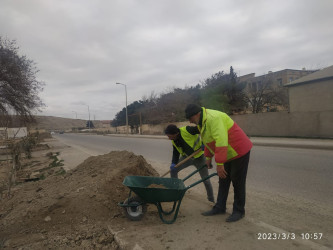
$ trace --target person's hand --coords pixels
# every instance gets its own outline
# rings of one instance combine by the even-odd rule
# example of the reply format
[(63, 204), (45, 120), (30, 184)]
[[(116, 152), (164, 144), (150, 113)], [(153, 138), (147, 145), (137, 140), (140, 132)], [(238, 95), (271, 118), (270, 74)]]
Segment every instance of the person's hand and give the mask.
[(206, 159), (206, 164), (208, 169), (212, 169), (213, 167), (211, 161), (211, 159)]
[(227, 176), (227, 172), (225, 170), (224, 165), (217, 165), (217, 173), (220, 178), (225, 179)]

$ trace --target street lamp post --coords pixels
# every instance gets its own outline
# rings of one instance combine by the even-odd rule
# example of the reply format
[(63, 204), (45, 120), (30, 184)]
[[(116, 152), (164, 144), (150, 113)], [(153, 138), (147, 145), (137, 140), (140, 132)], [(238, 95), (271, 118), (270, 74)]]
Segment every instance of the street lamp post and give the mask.
[(126, 134), (128, 137), (128, 118), (127, 103), (127, 88), (126, 84), (120, 83), (115, 83), (118, 84), (123, 85), (125, 88), (126, 104)]
[(89, 105), (85, 105), (88, 107), (88, 112), (89, 116), (88, 125), (89, 131), (90, 129), (90, 112)]

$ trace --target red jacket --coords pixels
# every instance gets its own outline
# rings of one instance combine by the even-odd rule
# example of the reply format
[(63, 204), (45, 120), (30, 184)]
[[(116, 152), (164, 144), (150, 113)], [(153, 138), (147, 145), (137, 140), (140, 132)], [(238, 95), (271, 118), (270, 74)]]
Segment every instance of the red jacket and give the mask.
[(228, 115), (224, 113), (219, 111), (202, 108), (202, 123), (198, 125), (202, 140), (205, 145), (205, 151), (204, 153), (207, 158), (212, 158), (215, 154), (215, 160), (218, 165), (222, 165), (227, 162), (245, 155), (250, 151), (252, 147), (252, 143), (245, 133), (243, 131)]

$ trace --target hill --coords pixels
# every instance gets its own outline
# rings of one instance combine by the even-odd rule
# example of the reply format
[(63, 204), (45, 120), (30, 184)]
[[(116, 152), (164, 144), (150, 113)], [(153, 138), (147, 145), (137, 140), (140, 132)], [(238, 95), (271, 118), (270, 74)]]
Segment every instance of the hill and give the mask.
[[(36, 116), (35, 118), (37, 123), (32, 125), (32, 128), (39, 129), (44, 129), (48, 131), (71, 130), (73, 129), (71, 128), (82, 128), (86, 127), (87, 120), (75, 119), (66, 118), (49, 116)], [(102, 127), (102, 121), (96, 120), (97, 121), (92, 121), (95, 127), (97, 128)]]

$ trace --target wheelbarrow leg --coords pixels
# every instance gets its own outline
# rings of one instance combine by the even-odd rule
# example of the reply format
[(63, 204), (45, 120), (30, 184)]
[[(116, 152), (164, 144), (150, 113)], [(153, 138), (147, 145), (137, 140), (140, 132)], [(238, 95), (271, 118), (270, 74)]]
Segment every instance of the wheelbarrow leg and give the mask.
[(168, 212), (164, 211), (160, 203), (158, 201), (159, 205), (155, 204), (160, 207), (160, 209), (161, 213), (165, 215), (169, 215), (174, 212), (174, 211), (176, 207), (177, 201), (175, 201), (173, 205), (173, 208)]
[[(181, 202), (184, 195), (179, 199), (180, 200), (174, 202), (174, 203), (172, 211), (167, 213), (163, 212), (162, 206), (160, 202), (156, 202), (155, 206), (156, 205), (157, 206), (160, 218), (161, 219), (163, 223), (170, 224), (174, 223), (177, 218)], [(176, 209), (173, 218), (170, 220), (166, 220), (163, 215), (164, 214), (168, 215), (172, 213), (174, 211), (174, 210), (176, 206)], [(177, 207), (176, 205), (177, 203)]]

